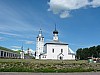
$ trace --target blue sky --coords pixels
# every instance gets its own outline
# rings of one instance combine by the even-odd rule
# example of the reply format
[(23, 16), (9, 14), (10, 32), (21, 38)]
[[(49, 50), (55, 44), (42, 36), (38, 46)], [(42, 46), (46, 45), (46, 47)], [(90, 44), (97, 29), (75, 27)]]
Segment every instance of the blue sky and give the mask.
[[(0, 0), (0, 46), (3, 46), (12, 49), (20, 49), (23, 43), (24, 49), (25, 51), (28, 47), (34, 50), (35, 50), (36, 46), (36, 38), (39, 32), (40, 27), (41, 28), (43, 32), (43, 35), (45, 39), (45, 42), (50, 42), (48, 41), (52, 40), (53, 35), (52, 33), (54, 29), (56, 22), (57, 28), (57, 29), (59, 32), (59, 40), (63, 42), (68, 43), (70, 48), (74, 51), (75, 51), (79, 48), (92, 47), (90, 46), (99, 45), (100, 43), (100, 0), (81, 0), (84, 2), (80, 2), (80, 0), (75, 0), (76, 2), (73, 1), (71, 0), (70, 1), (66, 0), (26, 0)], [(76, 3), (78, 4), (76, 5), (75, 3)], [(89, 2), (86, 2), (87, 1)]]

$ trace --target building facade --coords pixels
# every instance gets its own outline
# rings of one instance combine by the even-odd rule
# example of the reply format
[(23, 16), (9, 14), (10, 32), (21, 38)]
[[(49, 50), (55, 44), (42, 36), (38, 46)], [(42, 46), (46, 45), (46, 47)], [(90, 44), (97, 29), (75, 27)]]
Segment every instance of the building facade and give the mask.
[(0, 49), (0, 58), (20, 58), (20, 54), (17, 53), (13, 51), (9, 50)]
[[(35, 59), (52, 59), (52, 60), (75, 60), (75, 53), (69, 48), (68, 44), (59, 41), (59, 38), (58, 38), (58, 31), (56, 30), (56, 27), (55, 27), (55, 30), (53, 31), (53, 40), (50, 42), (45, 43), (45, 44), (43, 43), (41, 44), (41, 46), (38, 46), (38, 45), (40, 45), (40, 44), (37, 45), (38, 47), (36, 51), (36, 57), (38, 56), (38, 58)], [(42, 51), (39, 50), (40, 48)], [(43, 42), (44, 42), (44, 39), (43, 39)], [(43, 46), (43, 44), (45, 45)], [(39, 53), (37, 53), (38, 51)], [(38, 42), (38, 39), (37, 39)], [(41, 35), (42, 35), (42, 34)], [(41, 37), (42, 38), (42, 37)], [(41, 48), (42, 48), (42, 49)]]

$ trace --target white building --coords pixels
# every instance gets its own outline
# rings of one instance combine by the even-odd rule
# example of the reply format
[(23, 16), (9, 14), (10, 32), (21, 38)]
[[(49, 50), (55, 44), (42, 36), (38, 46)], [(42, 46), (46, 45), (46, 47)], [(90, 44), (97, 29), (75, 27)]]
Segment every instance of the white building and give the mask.
[(68, 46), (68, 44), (64, 43), (59, 41), (58, 34), (58, 32), (55, 27), (55, 30), (53, 32), (53, 41), (49, 42), (44, 44), (44, 38), (42, 34), (42, 33), (41, 29), (37, 38), (36, 53), (36, 59), (46, 59), (61, 60), (75, 60), (75, 54)]
[(32, 56), (34, 57), (35, 51), (29, 48), (25, 51), (25, 54), (29, 54), (27, 55)]
[(21, 52), (20, 53), (21, 57), (19, 58), (24, 59), (24, 51), (23, 51)]
[(43, 53), (44, 45), (44, 38), (42, 34), (42, 30), (40, 29), (38, 37), (37, 35), (36, 44), (36, 59), (39, 59), (41, 53), (42, 54)]
[(23, 48), (23, 44), (21, 48), (22, 50), (20, 53), (21, 57), (19, 58), (24, 59), (25, 58)]

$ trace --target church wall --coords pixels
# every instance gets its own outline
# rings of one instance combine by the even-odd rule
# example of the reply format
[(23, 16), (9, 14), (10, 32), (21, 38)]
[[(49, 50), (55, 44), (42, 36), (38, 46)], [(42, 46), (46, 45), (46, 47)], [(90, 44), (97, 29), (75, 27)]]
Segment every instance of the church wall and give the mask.
[(68, 58), (66, 59), (71, 60), (75, 60), (75, 55), (71, 54), (67, 56)]
[[(63, 57), (62, 60), (75, 60), (75, 55), (69, 54), (68, 53), (68, 45), (56, 45), (52, 44), (48, 44), (44, 46), (46, 47), (45, 48), (47, 52), (46, 54), (41, 55), (41, 59), (48, 59), (57, 60), (61, 60), (60, 57), (60, 56)], [(61, 52), (61, 49), (63, 49), (63, 52)], [(54, 53), (53, 51), (54, 48)]]
[[(58, 57), (61, 52), (61, 49), (63, 49), (62, 55), (64, 55), (63, 58), (65, 61), (67, 59), (68, 53), (68, 46), (66, 45), (56, 45), (48, 44), (47, 47), (47, 59), (60, 59)], [(54, 53), (53, 54), (52, 49), (54, 49)]]
[(44, 42), (40, 41), (41, 42), (37, 42), (37, 48), (36, 46), (37, 49), (35, 50), (39, 50), (40, 53), (43, 53)]
[(47, 53), (47, 45), (45, 45), (44, 48), (43, 52), (46, 53)]

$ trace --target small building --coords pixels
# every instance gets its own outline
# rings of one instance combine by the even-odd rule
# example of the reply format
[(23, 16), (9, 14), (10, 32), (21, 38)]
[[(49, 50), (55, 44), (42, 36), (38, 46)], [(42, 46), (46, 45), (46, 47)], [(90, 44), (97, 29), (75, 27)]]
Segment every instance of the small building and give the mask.
[(24, 53), (24, 51), (21, 51), (20, 54), (21, 55), (20, 58), (23, 59), (25, 58)]

